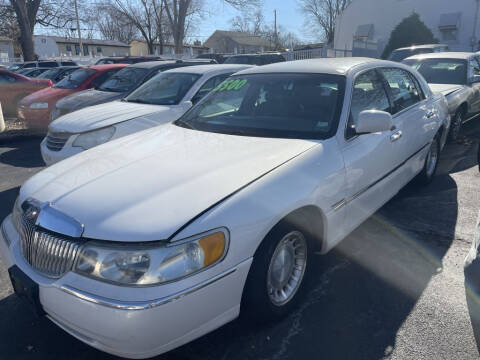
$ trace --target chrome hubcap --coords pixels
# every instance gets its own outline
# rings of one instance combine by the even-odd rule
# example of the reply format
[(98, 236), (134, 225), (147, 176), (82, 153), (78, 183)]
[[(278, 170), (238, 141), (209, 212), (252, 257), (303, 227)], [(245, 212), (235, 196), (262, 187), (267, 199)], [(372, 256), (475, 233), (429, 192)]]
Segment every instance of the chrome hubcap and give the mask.
[(428, 176), (432, 176), (435, 170), (438, 159), (438, 148), (437, 143), (438, 142), (434, 141), (431, 146), (429, 152), (427, 156), (426, 165), (426, 171)]
[(270, 262), (267, 277), (267, 288), (269, 297), (273, 304), (277, 306), (282, 306), (289, 302), (295, 295), (303, 279), (306, 267), (307, 255), (307, 245), (306, 240), (302, 233), (296, 231), (292, 231), (283, 237), (277, 246)]

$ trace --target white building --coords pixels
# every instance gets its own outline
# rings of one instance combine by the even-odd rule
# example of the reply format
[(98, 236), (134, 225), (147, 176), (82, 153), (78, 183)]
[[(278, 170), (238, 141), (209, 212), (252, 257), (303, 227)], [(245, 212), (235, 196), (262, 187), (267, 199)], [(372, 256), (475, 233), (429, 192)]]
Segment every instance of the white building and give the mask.
[(448, 44), (453, 51), (470, 51), (479, 49), (480, 32), (479, 15), (479, 6), (480, 0), (353, 0), (336, 20), (334, 48), (338, 50), (352, 51), (353, 56), (380, 56), (390, 37), (392, 30), (405, 18), (415, 12), (419, 14), (421, 19), (431, 30), (440, 43)]

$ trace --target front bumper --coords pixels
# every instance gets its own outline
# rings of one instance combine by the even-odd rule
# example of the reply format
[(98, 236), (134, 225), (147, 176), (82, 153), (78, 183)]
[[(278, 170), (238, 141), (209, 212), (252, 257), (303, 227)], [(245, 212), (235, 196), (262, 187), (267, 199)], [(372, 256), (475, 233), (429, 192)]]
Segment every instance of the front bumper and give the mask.
[(47, 130), (48, 126), (50, 122), (50, 109), (30, 109), (26, 106), (20, 105), (17, 110), (17, 115), (18, 119), (26, 124), (28, 128), (33, 129), (43, 130)]
[[(175, 283), (158, 286), (154, 289), (158, 295), (153, 299), (138, 300), (138, 296), (153, 290), (142, 288), (124, 288), (102, 283), (96, 282), (96, 293), (79, 290), (82, 284), (93, 281), (70, 272), (61, 279), (54, 280), (43, 277), (34, 271), (24, 260), (21, 254), (18, 236), (9, 217), (4, 222), (0, 236), (0, 251), (8, 268), (16, 265), (39, 285), (40, 302), (50, 320), (78, 339), (98, 349), (116, 355), (129, 358), (146, 358), (161, 354), (193, 340), (225, 324), (238, 316), (243, 288), (251, 263), (249, 259), (218, 274), (205, 276), (207, 271)], [(129, 291), (135, 300), (117, 299), (125, 296), (125, 290)], [(6, 238), (12, 243), (7, 245)]]
[(41, 143), (40, 148), (42, 157), (45, 163), (49, 166), (60, 161), (82, 152), (84, 151), (81, 147), (73, 147), (72, 144), (75, 140), (78, 135), (73, 134), (66, 142), (62, 149), (59, 151), (53, 151), (48, 148), (46, 144), (46, 139), (45, 137)]

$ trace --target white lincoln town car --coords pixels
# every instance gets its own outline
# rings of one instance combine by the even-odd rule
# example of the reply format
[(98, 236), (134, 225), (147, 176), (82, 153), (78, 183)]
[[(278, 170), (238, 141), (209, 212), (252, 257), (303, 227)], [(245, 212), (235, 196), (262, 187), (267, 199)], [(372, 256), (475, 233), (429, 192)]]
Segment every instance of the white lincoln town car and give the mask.
[(392, 62), (359, 58), (307, 60), (274, 64), (241, 71), (223, 82), (175, 122), (146, 130), (93, 148), (41, 171), (24, 184), (11, 214), (2, 222), (0, 246), (15, 291), (26, 299), (34, 309), (80, 340), (106, 352), (129, 358), (145, 358), (166, 352), (203, 335), (244, 314), (259, 321), (280, 318), (297, 305), (304, 294), (307, 274), (313, 277), (311, 264), (313, 253), (326, 253), (412, 180), (428, 183), (434, 176), (450, 121), (446, 100), (442, 94), (433, 94), (424, 79), (410, 67)]

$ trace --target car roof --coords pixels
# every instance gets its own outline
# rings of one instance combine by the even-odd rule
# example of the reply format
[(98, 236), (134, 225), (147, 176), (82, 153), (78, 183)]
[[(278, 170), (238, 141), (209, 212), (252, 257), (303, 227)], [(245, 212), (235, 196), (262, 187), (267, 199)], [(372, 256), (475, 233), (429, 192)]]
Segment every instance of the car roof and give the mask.
[(440, 59), (438, 58), (447, 59), (462, 59), (466, 60), (470, 58), (475, 55), (475, 53), (469, 52), (441, 52), (437, 53), (420, 54), (409, 57), (404, 60), (411, 59), (415, 60), (432, 59)]
[(242, 56), (255, 57), (271, 56), (273, 55), (282, 56), (282, 54), (280, 53), (273, 52), (271, 53), (267, 53), (257, 54), (259, 53), (241, 54), (229, 55), (229, 57), (244, 57)]
[(345, 75), (348, 71), (357, 66), (372, 63), (377, 63), (380, 65), (399, 65), (388, 61), (384, 61), (371, 58), (351, 57), (344, 57), (342, 58), (324, 58), (290, 61), (270, 64), (252, 68), (242, 71), (241, 74), (266, 73), (319, 73), (341, 75)]
[(131, 64), (127, 67), (143, 68), (147, 69), (154, 68), (159, 66), (173, 64), (177, 62), (176, 60), (158, 60), (154, 61), (142, 62)]
[(118, 68), (123, 68), (129, 65), (130, 64), (102, 64), (100, 65), (92, 65), (88, 67), (96, 70), (103, 71)]
[(195, 74), (204, 74), (221, 73), (231, 71), (235, 72), (250, 68), (255, 66), (250, 65), (246, 64), (212, 64), (208, 65), (200, 65), (186, 66), (175, 68), (165, 72), (177, 72)]
[(404, 47), (393, 50), (395, 51), (400, 50), (405, 50), (422, 49), (433, 49), (439, 47), (448, 47), (448, 45), (444, 44), (425, 44), (421, 45), (413, 45), (408, 47)]

